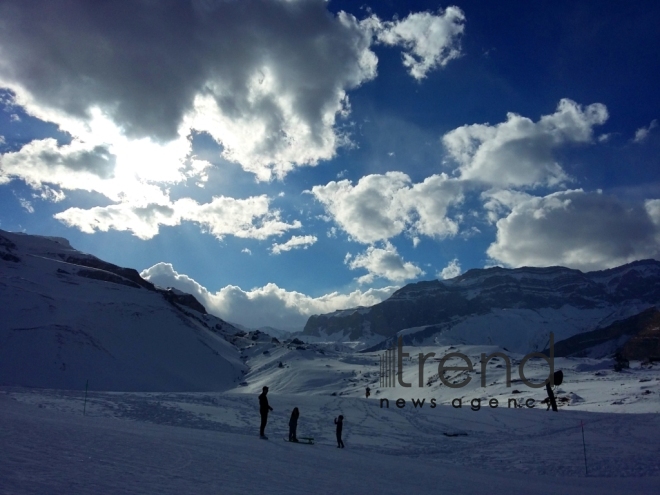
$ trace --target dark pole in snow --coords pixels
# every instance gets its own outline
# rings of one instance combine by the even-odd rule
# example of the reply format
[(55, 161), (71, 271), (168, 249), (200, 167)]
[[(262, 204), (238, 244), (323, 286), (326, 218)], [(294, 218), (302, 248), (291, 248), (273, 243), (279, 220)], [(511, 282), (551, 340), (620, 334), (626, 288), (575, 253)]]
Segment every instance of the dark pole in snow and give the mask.
[(85, 396), (84, 399), (84, 407), (83, 414), (85, 417), (86, 410), (87, 391), (88, 389), (88, 380), (86, 380)]
[(588, 476), (588, 470), (586, 452), (586, 445), (585, 441), (583, 423), (581, 419), (582, 438), (583, 440), (583, 447), (585, 466), (585, 476)]
[(550, 383), (546, 383), (546, 389), (549, 400), (552, 407), (552, 410), (556, 412), (558, 411), (558, 409), (554, 394), (551, 387)]

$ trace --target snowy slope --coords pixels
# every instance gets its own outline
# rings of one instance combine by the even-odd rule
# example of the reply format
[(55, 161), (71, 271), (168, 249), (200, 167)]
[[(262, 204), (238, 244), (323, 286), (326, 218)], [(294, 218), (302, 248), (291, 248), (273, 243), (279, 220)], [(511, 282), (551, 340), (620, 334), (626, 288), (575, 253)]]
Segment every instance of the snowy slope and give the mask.
[(155, 390), (226, 390), (241, 381), (245, 365), (240, 361), (238, 350), (224, 338), (237, 330), (209, 314), (192, 297), (158, 289), (140, 278), (135, 270), (123, 269), (73, 249), (65, 239), (0, 232), (0, 384), (73, 389), (83, 389), (87, 380), (93, 389), (146, 391)]
[[(272, 394), (269, 401), (274, 408), (267, 429), (271, 440), (258, 440), (257, 397), (223, 393), (171, 394), (92, 393), (87, 401), (87, 415), (82, 417), (83, 395), (57, 391), (0, 390), (0, 493), (23, 494), (63, 493), (200, 494), (393, 494), (408, 493), (495, 494), (560, 494), (564, 495), (655, 494), (660, 490), (660, 424), (658, 415), (627, 415), (566, 412), (555, 414), (529, 409), (468, 410), (443, 407), (432, 409), (380, 409), (376, 400)], [(300, 407), (299, 435), (313, 435), (318, 442), (312, 446), (282, 442), (292, 407)], [(333, 417), (343, 413), (345, 450), (335, 448)], [(580, 423), (584, 422), (588, 476), (586, 470)]]
[[(541, 403), (547, 396), (544, 388), (531, 388), (521, 381), (519, 366), (524, 356), (501, 347), (484, 345), (456, 345), (448, 346), (402, 347), (408, 356), (402, 358), (402, 379), (412, 387), (387, 387), (380, 383), (380, 361), (383, 351), (356, 352), (349, 346), (336, 343), (303, 343), (299, 341), (273, 341), (267, 334), (257, 333), (232, 338), (249, 370), (234, 393), (258, 395), (263, 386), (268, 386), (272, 393), (307, 396), (364, 398), (366, 387), (370, 387), (372, 397), (376, 399), (386, 398), (393, 403), (400, 397), (408, 401), (426, 398), (427, 405), (433, 399), (437, 404), (450, 405), (454, 399), (460, 398), (467, 409), (472, 400), (478, 400), (485, 409), (490, 399), (497, 399), (501, 407), (507, 407), (511, 398), (519, 405), (533, 398), (533, 407), (547, 408)], [(660, 413), (660, 364), (631, 360), (630, 368), (615, 373), (613, 358), (600, 359), (555, 357), (554, 362), (555, 370), (563, 370), (565, 382), (556, 389), (561, 409), (582, 411), (638, 414), (645, 413)], [(455, 352), (463, 353), (470, 361), (473, 371), (445, 372), (446, 379), (453, 382), (470, 381), (464, 387), (453, 389), (443, 385), (438, 376), (438, 364), (444, 355)], [(533, 359), (526, 362), (524, 369), (525, 376), (537, 384), (549, 376), (549, 366), (545, 361)], [(505, 360), (498, 357), (488, 361), (485, 375), (481, 374), (481, 353), (488, 355), (497, 352), (504, 354), (510, 361), (511, 382), (507, 385)], [(420, 388), (419, 353), (427, 356), (422, 373), (422, 385)], [(463, 361), (450, 361), (447, 366), (457, 365), (466, 366)], [(486, 385), (482, 386), (482, 375)]]

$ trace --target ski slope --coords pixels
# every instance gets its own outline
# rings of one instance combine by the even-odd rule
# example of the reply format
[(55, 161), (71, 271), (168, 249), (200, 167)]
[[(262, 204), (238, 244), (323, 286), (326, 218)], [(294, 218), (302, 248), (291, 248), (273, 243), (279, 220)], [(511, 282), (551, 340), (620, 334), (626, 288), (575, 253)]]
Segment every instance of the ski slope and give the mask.
[[(80, 392), (7, 389), (0, 390), (0, 494), (76, 493), (187, 494), (225, 493), (230, 494), (399, 494), (403, 493), (502, 494), (556, 493), (567, 494), (656, 494), (660, 488), (660, 418), (656, 415), (630, 415), (575, 412), (553, 414), (531, 409), (459, 410), (444, 406), (435, 410), (380, 409), (376, 400), (273, 394), (269, 400), (274, 409), (267, 430), (271, 440), (259, 440), (257, 402), (255, 395), (220, 393), (147, 394), (96, 392), (89, 395), (86, 416), (82, 415), (84, 397)], [(299, 435), (314, 435), (317, 445), (298, 445), (281, 441), (293, 406), (300, 407)], [(332, 418), (343, 413), (345, 449), (336, 449)], [(580, 422), (584, 420), (589, 477), (585, 471)]]

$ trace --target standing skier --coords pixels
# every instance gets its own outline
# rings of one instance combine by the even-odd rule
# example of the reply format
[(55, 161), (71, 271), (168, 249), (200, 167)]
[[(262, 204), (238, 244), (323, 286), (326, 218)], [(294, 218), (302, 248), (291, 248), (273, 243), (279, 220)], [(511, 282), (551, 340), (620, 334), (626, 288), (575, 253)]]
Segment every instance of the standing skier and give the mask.
[(366, 387), (366, 398), (368, 399), (370, 396), (370, 388), (368, 387)]
[(296, 435), (297, 426), (297, 422), (299, 417), (299, 411), (297, 407), (295, 407), (292, 412), (289, 423), (289, 442), (298, 442)]
[(264, 386), (262, 390), (262, 394), (259, 395), (259, 401), (261, 421), (260, 430), (260, 439), (269, 439), (265, 434), (265, 428), (267, 423), (268, 415), (269, 411), (273, 411), (273, 408), (269, 406), (268, 399), (267, 400), (268, 387)]
[(343, 415), (338, 416), (340, 417), (334, 419), (334, 422), (336, 426), (336, 436), (338, 445), (337, 448), (344, 448), (344, 444), (341, 437), (342, 437), (343, 421)]

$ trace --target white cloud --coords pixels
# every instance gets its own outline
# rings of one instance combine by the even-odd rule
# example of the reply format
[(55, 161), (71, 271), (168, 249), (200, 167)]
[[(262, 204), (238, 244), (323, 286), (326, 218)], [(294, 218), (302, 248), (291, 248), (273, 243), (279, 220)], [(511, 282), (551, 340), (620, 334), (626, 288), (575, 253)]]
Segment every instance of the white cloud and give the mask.
[(245, 253), (249, 255), (252, 255), (252, 251), (248, 248), (244, 248), (240, 251), (243, 253)]
[(332, 181), (325, 185), (313, 186), (311, 193), (321, 202), (332, 219), (354, 240), (368, 244), (386, 240), (405, 232), (417, 246), (421, 236), (440, 238), (457, 235), (462, 215), (449, 216), (448, 209), (463, 202), (465, 192), (489, 189), (482, 193), (489, 222), (494, 223), (513, 208), (517, 202), (524, 201), (530, 197), (527, 193), (506, 189), (512, 187), (556, 186), (571, 179), (553, 157), (554, 149), (571, 144), (589, 143), (593, 141), (593, 127), (607, 121), (607, 108), (598, 103), (583, 107), (568, 99), (561, 99), (555, 113), (541, 117), (538, 123), (510, 112), (506, 122), (492, 126), (488, 124), (465, 125), (443, 135), (443, 142), (451, 157), (458, 163), (457, 178), (451, 178), (444, 174), (430, 176), (421, 183), (413, 184), (408, 175), (401, 172), (389, 172), (383, 175), (369, 175), (361, 178), (355, 186), (350, 180)]
[(54, 216), (69, 226), (74, 226), (87, 233), (112, 230), (129, 231), (141, 239), (149, 239), (158, 234), (160, 225), (175, 226), (184, 221), (189, 221), (199, 224), (204, 230), (220, 239), (227, 234), (242, 238), (252, 238), (262, 240), (272, 236), (279, 236), (291, 229), (301, 228), (301, 224), (297, 220), (290, 224), (281, 221), (279, 210), (270, 210), (268, 197), (264, 195), (243, 199), (237, 199), (226, 197), (214, 197), (210, 203), (200, 204), (191, 199), (186, 198), (172, 202), (142, 204), (121, 203), (104, 207), (96, 207), (89, 209), (71, 208)]
[(414, 184), (409, 189), (401, 191), (400, 200), (409, 213), (407, 220), (411, 227), (411, 233), (440, 238), (457, 235), (458, 231), (458, 219), (451, 219), (447, 217), (447, 212), (450, 206), (460, 204), (463, 200), (463, 184), (457, 180), (448, 178), (446, 174), (428, 176), (422, 183)]
[(536, 123), (529, 119), (513, 113), (507, 114), (507, 121), (493, 126), (486, 124), (466, 125), (453, 130), (444, 135), (442, 139), (449, 154), (459, 164), (460, 178), (467, 180), (473, 180), (500, 187), (516, 187), (546, 185), (555, 186), (571, 179), (553, 157), (553, 150), (559, 146), (574, 143), (590, 143), (593, 138), (593, 127), (604, 123), (608, 117), (607, 108), (603, 105), (598, 103), (583, 107), (568, 99), (562, 99), (554, 114), (542, 116)]
[(24, 198), (19, 197), (18, 199), (21, 206), (24, 209), (29, 213), (34, 213), (34, 208), (29, 200), (27, 200)]
[(482, 200), (484, 200), (484, 207), (487, 212), (487, 218), (489, 223), (493, 224), (503, 216), (508, 215), (511, 210), (518, 204), (530, 200), (533, 196), (523, 192), (512, 190), (491, 190), (483, 192), (481, 195)]
[(121, 203), (102, 207), (95, 207), (88, 209), (70, 208), (53, 216), (69, 227), (76, 227), (85, 233), (92, 234), (97, 231), (108, 232), (109, 230), (130, 231), (137, 237), (144, 240), (152, 238), (158, 234), (161, 225), (173, 226), (180, 224), (181, 218), (169, 204), (151, 204), (140, 206), (129, 203)]
[(372, 243), (393, 237), (405, 231), (412, 236), (419, 234), (440, 238), (455, 235), (458, 231), (458, 223), (447, 216), (447, 211), (450, 206), (460, 203), (463, 199), (460, 183), (444, 174), (430, 176), (422, 183), (412, 184), (409, 176), (401, 172), (389, 172), (383, 175), (369, 175), (361, 178), (355, 186), (348, 180), (332, 181), (324, 186), (320, 185), (312, 187), (312, 194), (321, 202), (337, 224), (355, 240), (364, 243)]
[(38, 197), (44, 200), (49, 201), (55, 203), (59, 202), (65, 199), (66, 195), (62, 191), (51, 188), (47, 186), (42, 186), (38, 194), (33, 194), (33, 197)]
[(99, 192), (113, 201), (162, 201), (165, 195), (158, 183), (164, 186), (194, 177), (203, 182), (210, 164), (204, 161), (188, 159), (190, 142), (184, 137), (166, 144), (157, 143), (149, 139), (129, 140), (106, 118), (96, 112), (87, 130), (81, 129), (82, 138), (74, 138), (70, 144), (59, 146), (54, 138), (31, 141), (18, 151), (3, 154), (0, 158), (0, 180), (21, 179), (35, 189), (42, 189), (46, 183), (63, 189)]
[(654, 224), (658, 227), (660, 227), (660, 199), (655, 199), (653, 200), (649, 200), (645, 201), (645, 208), (649, 216)]
[[(238, 163), (261, 180), (284, 177), (290, 170), (334, 157), (339, 146), (352, 145), (339, 120), (350, 114), (349, 92), (376, 77), (378, 59), (370, 47), (377, 42), (404, 47), (404, 62), (417, 79), (459, 55), (458, 41), (465, 18), (455, 6), (437, 14), (412, 14), (402, 21), (384, 22), (374, 16), (362, 21), (347, 13), (330, 14), (325, 0), (309, 0), (302, 2), (249, 0), (225, 2), (137, 2), (117, 0), (97, 9), (90, 9), (84, 0), (73, 0), (59, 6), (47, 0), (7, 0), (0, 5), (3, 27), (0, 31), (0, 87), (9, 89), (15, 95), (2, 103), (41, 120), (53, 123), (72, 140), (61, 146), (53, 139), (38, 139), (0, 157), (0, 184), (21, 179), (40, 193), (43, 199), (60, 202), (70, 190), (98, 192), (116, 204), (85, 209), (69, 208), (54, 217), (85, 232), (124, 230), (146, 240), (158, 234), (161, 225), (174, 226), (184, 221), (195, 222), (217, 237), (228, 235), (264, 239), (300, 227), (300, 222), (284, 223), (264, 198), (217, 198), (205, 205), (186, 198), (173, 202), (169, 199), (170, 186), (189, 180), (204, 188), (212, 164), (192, 157), (192, 132), (207, 132), (220, 144), (224, 158)], [(401, 221), (410, 228), (440, 236), (455, 233), (456, 225), (447, 219), (420, 218), (419, 223), (403, 212)], [(294, 240), (275, 246), (273, 252), (301, 246)], [(443, 208), (428, 197), (422, 208)]]
[(337, 117), (349, 113), (347, 92), (376, 76), (377, 57), (370, 49), (373, 34), (348, 13), (329, 14), (325, 0), (294, 2), (244, 0), (240, 2), (140, 3), (119, 0), (101, 9), (88, 9), (85, 1), (72, 1), (61, 7), (45, 0), (30, 3), (5, 1), (0, 9), (6, 27), (0, 33), (0, 48), (4, 53), (0, 74), (0, 85), (16, 92), (16, 103), (33, 116), (56, 123), (78, 138), (97, 112), (122, 131), (129, 141), (143, 139), (164, 143), (188, 135), (191, 128), (209, 132), (224, 148), (223, 155), (266, 180), (273, 174), (281, 177), (297, 165), (311, 165), (333, 156), (336, 149), (348, 140), (335, 126)]
[[(130, 152), (115, 145), (118, 133), (124, 138), (124, 144), (146, 140), (156, 145), (185, 140), (192, 130), (206, 131), (222, 146), (224, 158), (236, 162), (262, 180), (284, 176), (294, 168), (333, 158), (338, 147), (350, 144), (350, 137), (341, 130), (337, 120), (350, 114), (349, 91), (376, 77), (378, 60), (371, 48), (375, 42), (404, 47), (404, 63), (418, 80), (459, 55), (458, 39), (464, 28), (465, 15), (455, 6), (437, 14), (415, 12), (402, 20), (382, 21), (373, 15), (362, 22), (346, 12), (329, 13), (326, 0), (286, 1), (243, 0), (239, 1), (139, 2), (116, 0), (99, 9), (89, 9), (86, 0), (72, 0), (61, 6), (48, 0), (7, 0), (0, 5), (0, 17), (4, 22), (0, 40), (3, 62), (0, 66), (0, 85), (15, 92), (15, 106), (42, 120), (56, 123), (60, 129), (89, 144), (108, 144), (118, 161), (129, 160)], [(183, 161), (185, 153), (168, 154), (170, 164)], [(142, 161), (136, 170), (150, 166)]]
[(462, 270), (458, 259), (454, 259), (449, 262), (447, 266), (440, 271), (437, 275), (438, 278), (447, 279), (455, 278), (461, 274)]
[(55, 139), (50, 138), (42, 140), (35, 140), (22, 147), (20, 151), (5, 153), (0, 158), (0, 174), (21, 178), (27, 183), (35, 188), (39, 188), (46, 182), (66, 185), (72, 189), (85, 189), (90, 190), (84, 183), (90, 181), (97, 181), (111, 178), (114, 172), (115, 162), (115, 156), (111, 154), (108, 148), (101, 145), (89, 149), (79, 142), (59, 147)]
[(390, 22), (376, 22), (377, 27), (377, 39), (382, 43), (395, 46), (399, 45), (404, 47), (403, 60), (404, 66), (408, 68), (411, 76), (418, 80), (425, 78), (428, 72), (433, 69), (444, 66), (451, 60), (460, 56), (460, 50), (459, 39), (464, 30), (465, 15), (458, 7), (453, 6), (435, 15), (428, 12), (412, 13), (402, 20), (397, 20)]
[(394, 282), (401, 283), (407, 280), (413, 279), (426, 273), (411, 262), (405, 262), (398, 252), (395, 246), (385, 241), (383, 248), (377, 248), (374, 246), (369, 246), (366, 251), (353, 257), (348, 253), (344, 261), (351, 270), (363, 268), (369, 273), (356, 279), (360, 284), (367, 283), (372, 283), (376, 277), (384, 278)]
[(508, 216), (497, 221), (497, 237), (487, 250), (488, 255), (494, 260), (513, 267), (528, 266), (549, 266), (558, 265), (585, 270), (603, 269), (616, 266), (639, 259), (660, 257), (660, 200), (650, 200), (643, 204), (629, 204), (611, 196), (579, 190), (567, 190), (540, 197), (532, 197), (525, 201), (517, 202)]
[(640, 143), (646, 140), (651, 131), (658, 126), (658, 122), (655, 118), (647, 127), (642, 127), (637, 130), (634, 137), (633, 142)]
[(273, 243), (271, 253), (277, 255), (283, 252), (289, 251), (293, 249), (306, 249), (310, 246), (317, 242), (317, 237), (312, 235), (305, 236), (293, 236), (287, 241), (281, 244)]
[(213, 293), (186, 275), (177, 273), (170, 263), (159, 263), (141, 272), (141, 276), (162, 287), (173, 287), (192, 294), (212, 313), (228, 321), (239, 323), (252, 328), (270, 326), (283, 329), (298, 330), (303, 328), (310, 315), (328, 313), (338, 309), (374, 305), (390, 296), (398, 287), (393, 286), (380, 289), (358, 290), (344, 294), (334, 292), (316, 298), (294, 291), (288, 291), (274, 284), (270, 284), (247, 291), (235, 286), (227, 286)]

